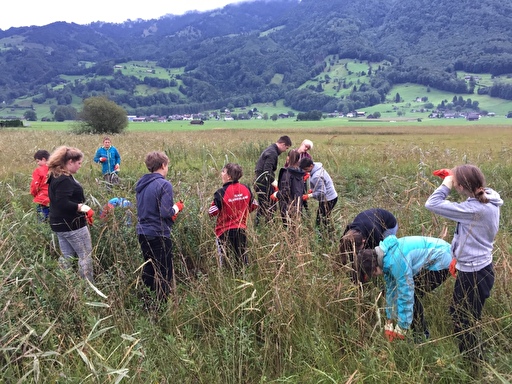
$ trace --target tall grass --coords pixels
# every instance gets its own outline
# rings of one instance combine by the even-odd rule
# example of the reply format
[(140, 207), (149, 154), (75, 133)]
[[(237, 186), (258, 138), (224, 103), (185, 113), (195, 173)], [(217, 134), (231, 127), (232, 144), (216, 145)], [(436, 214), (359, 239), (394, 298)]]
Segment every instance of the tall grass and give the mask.
[[(267, 383), (374, 383), (489, 382), (504, 383), (512, 381), (510, 336), (512, 327), (511, 238), (510, 186), (512, 170), (508, 147), (512, 134), (507, 128), (489, 127), (415, 128), (289, 128), (279, 131), (131, 132), (111, 138), (122, 155), (121, 186), (110, 192), (101, 182), (100, 169), (91, 159), (101, 142), (100, 136), (75, 136), (62, 132), (0, 131), (0, 285), (0, 382)], [(336, 261), (337, 244), (344, 227), (359, 211), (372, 207), (383, 207), (395, 213), (399, 220), (399, 236), (423, 234), (437, 236), (445, 225), (452, 229), (454, 225), (427, 212), (423, 203), (440, 181), (431, 176), (431, 170), (467, 162), (475, 163), (483, 169), (490, 185), (504, 197), (501, 226), (495, 245), (496, 284), (483, 312), (482, 333), (489, 354), (480, 378), (471, 376), (457, 350), (448, 311), (453, 283), (452, 278), (424, 301), (432, 338), (424, 343), (388, 343), (383, 336), (383, 281), (377, 280), (362, 290), (356, 288)], [(185, 200), (185, 210), (180, 214), (173, 230), (177, 284), (175, 293), (166, 305), (158, 305), (138, 278), (142, 261), (133, 226), (126, 226), (126, 211), (118, 211), (104, 223), (97, 218), (92, 230), (96, 277), (94, 286), (58, 268), (58, 243), (48, 226), (38, 223), (28, 190), (35, 151), (41, 147), (50, 151), (62, 144), (76, 146), (86, 153), (84, 164), (76, 177), (83, 185), (90, 204), (97, 213), (110, 197), (123, 196), (135, 202), (133, 186), (144, 172), (143, 158), (149, 150), (164, 150), (170, 158), (169, 177), (175, 189), (176, 198)], [(219, 173), (225, 161), (239, 162), (246, 172), (241, 181), (250, 184), (255, 163), (261, 151), (282, 134), (289, 134), (296, 145), (306, 137), (314, 142), (313, 158), (322, 162), (332, 176), (340, 196), (333, 217), (335, 230), (325, 233), (314, 228), (315, 202), (295, 230), (284, 230), (279, 221), (257, 229), (249, 222), (250, 265), (244, 272), (218, 267), (212, 222), (206, 212), (215, 191), (221, 185)]]

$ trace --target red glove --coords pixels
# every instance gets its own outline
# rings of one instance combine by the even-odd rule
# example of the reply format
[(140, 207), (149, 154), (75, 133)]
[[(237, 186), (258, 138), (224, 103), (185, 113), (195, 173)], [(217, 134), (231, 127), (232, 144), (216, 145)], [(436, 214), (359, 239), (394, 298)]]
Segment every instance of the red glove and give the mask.
[(407, 330), (403, 329), (397, 324), (393, 330), (393, 325), (391, 324), (386, 324), (385, 329), (385, 337), (387, 338), (389, 342), (391, 342), (398, 339), (399, 340), (404, 340)]
[(305, 201), (309, 200), (308, 199), (312, 197), (312, 194), (305, 194), (302, 196), (302, 200)]
[(308, 172), (306, 173), (305, 173), (303, 177), (303, 181), (306, 182), (310, 177), (310, 173)]
[(182, 200), (181, 200), (177, 202), (173, 205), (173, 208), (175, 215), (182, 211), (184, 208), (184, 204)]
[(270, 199), (275, 202), (277, 202), (279, 200), (277, 196), (277, 192), (274, 192), (274, 193), (270, 195)]
[(443, 179), (448, 176), (452, 176), (453, 174), (451, 170), (449, 169), (441, 169), (433, 171), (433, 175), (436, 176), (441, 177), (439, 178)]
[(100, 157), (99, 161), (102, 162), (108, 161), (107, 160), (107, 158), (105, 157)]
[(449, 266), (449, 271), (451, 275), (455, 278), (456, 278), (457, 273), (456, 266), (457, 260), (454, 258), (453, 258)]
[(115, 171), (118, 171), (120, 167), (119, 164), (116, 164), (114, 168)]
[(93, 220), (94, 211), (91, 209), (90, 209), (85, 213), (86, 217), (87, 223), (92, 226), (93, 224), (94, 218)]
[(272, 185), (275, 192), (279, 191), (278, 184), (277, 180), (275, 180), (270, 184)]

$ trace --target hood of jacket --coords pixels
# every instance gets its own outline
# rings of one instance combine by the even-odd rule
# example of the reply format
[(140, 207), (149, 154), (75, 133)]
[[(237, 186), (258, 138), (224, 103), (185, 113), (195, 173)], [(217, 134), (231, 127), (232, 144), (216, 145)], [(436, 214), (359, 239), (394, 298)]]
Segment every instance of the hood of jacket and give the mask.
[(162, 179), (164, 178), (161, 174), (157, 173), (150, 173), (142, 176), (135, 186), (135, 190), (138, 194), (139, 193), (143, 190), (153, 181), (157, 179)]

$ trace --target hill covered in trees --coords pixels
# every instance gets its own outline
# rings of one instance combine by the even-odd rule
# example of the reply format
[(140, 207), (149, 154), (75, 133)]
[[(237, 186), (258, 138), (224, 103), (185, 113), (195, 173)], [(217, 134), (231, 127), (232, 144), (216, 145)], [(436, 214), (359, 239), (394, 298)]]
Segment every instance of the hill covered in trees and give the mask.
[[(483, 0), (477, 3), (460, 0), (408, 1), (384, 0), (256, 0), (252, 2), (232, 5), (210, 12), (193, 12), (180, 16), (167, 15), (155, 20), (134, 20), (120, 24), (100, 23), (81, 25), (60, 22), (40, 27), (13, 28), (0, 32), (0, 100), (9, 105), (23, 97), (34, 105), (48, 103), (54, 108), (70, 105), (91, 96), (106, 95), (133, 114), (156, 114), (191, 113), (229, 106), (240, 107), (283, 99), (286, 106), (299, 111), (321, 110), (325, 112), (353, 110), (383, 102), (393, 85), (407, 82), (420, 84), (461, 95), (478, 93), (512, 100), (512, 86), (498, 81), (487, 87), (464, 77), (464, 73), (489, 73), (497, 77), (512, 73), (512, 25), (508, 15), (512, 14), (512, 4), (495, 0)], [(351, 71), (346, 60), (367, 64), (356, 81), (350, 80)], [(152, 63), (145, 74), (130, 73), (129, 63)], [(330, 71), (338, 66), (339, 72)]]

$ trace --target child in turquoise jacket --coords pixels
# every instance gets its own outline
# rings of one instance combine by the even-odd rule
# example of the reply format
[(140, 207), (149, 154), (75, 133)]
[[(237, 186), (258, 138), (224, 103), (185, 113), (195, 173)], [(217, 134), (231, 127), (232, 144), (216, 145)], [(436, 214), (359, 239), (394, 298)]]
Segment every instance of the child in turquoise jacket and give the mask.
[[(378, 247), (361, 251), (357, 256), (355, 262), (355, 267), (359, 281), (366, 281), (373, 276), (383, 275), (386, 289), (386, 318), (385, 334), (389, 341), (405, 338), (408, 329), (412, 328), (416, 335), (423, 334), (427, 339), (430, 335), (424, 317), (421, 299), (425, 293), (433, 290), (443, 283), (449, 275), (449, 267), (452, 260), (450, 244), (441, 239), (437, 238), (418, 236), (411, 236), (398, 238), (392, 234), (380, 242)], [(392, 325), (396, 319), (396, 326)]]

